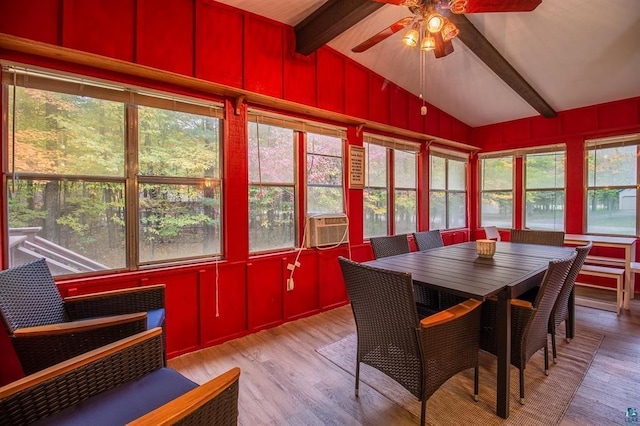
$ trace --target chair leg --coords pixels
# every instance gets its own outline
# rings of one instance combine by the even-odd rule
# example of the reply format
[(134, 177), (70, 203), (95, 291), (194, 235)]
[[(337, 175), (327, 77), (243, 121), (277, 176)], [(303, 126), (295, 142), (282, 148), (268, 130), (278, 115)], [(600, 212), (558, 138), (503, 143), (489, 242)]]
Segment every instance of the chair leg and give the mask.
[(421, 412), (420, 425), (423, 426), (425, 425), (426, 421), (426, 398), (423, 397), (421, 403)]
[(557, 364), (557, 354), (556, 339), (555, 332), (551, 334), (552, 349), (553, 361), (554, 364)]
[(477, 364), (476, 365), (474, 369), (474, 401), (478, 402), (479, 388), (479, 368)]
[(549, 376), (549, 358), (548, 347), (548, 343), (545, 343), (544, 349), (544, 353), (545, 371), (545, 375)]
[(520, 404), (524, 405), (524, 367), (519, 368), (519, 378), (520, 396)]
[(359, 376), (360, 362), (358, 361), (356, 361), (356, 365), (355, 382), (355, 394), (356, 398), (359, 398)]

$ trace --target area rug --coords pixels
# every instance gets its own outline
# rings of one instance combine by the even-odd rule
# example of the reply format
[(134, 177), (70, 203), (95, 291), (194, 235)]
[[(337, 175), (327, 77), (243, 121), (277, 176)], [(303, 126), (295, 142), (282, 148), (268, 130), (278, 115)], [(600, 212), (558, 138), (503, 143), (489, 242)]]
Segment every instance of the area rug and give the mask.
[[(568, 407), (590, 366), (603, 338), (602, 335), (578, 329), (575, 338), (568, 344), (564, 338), (564, 329), (561, 329), (557, 339), (558, 347), (558, 363), (550, 365), (549, 377), (544, 375), (544, 359), (542, 350), (532, 356), (525, 371), (525, 405), (519, 404), (519, 385), (518, 370), (511, 366), (510, 415), (508, 420), (501, 419), (495, 413), (496, 357), (481, 350), (480, 357), (479, 402), (473, 402), (473, 368), (465, 371), (453, 377), (431, 396), (427, 403), (427, 424), (434, 425), (469, 424), (498, 425), (502, 424), (525, 425), (554, 425), (560, 423)], [(420, 401), (389, 377), (368, 365), (361, 364), (361, 388), (366, 384), (410, 412), (419, 419), (420, 413)], [(352, 376), (355, 374), (356, 333), (335, 342), (317, 349), (317, 352)]]

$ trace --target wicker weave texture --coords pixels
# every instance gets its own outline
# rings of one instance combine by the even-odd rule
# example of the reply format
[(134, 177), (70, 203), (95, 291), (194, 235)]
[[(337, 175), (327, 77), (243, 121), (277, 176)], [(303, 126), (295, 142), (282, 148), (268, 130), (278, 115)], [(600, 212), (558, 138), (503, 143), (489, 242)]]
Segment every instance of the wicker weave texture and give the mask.
[(572, 265), (552, 311), (549, 323), (549, 333), (556, 335), (555, 334), (557, 328), (563, 321), (568, 320), (569, 306), (569, 299), (577, 278), (589, 252), (593, 245), (591, 241), (587, 245), (576, 247), (576, 257)]
[(63, 301), (44, 258), (32, 262), (11, 268), (0, 272), (0, 311), (9, 332), (13, 333), (16, 329), (60, 323), (66, 321)]
[(235, 381), (225, 390), (216, 397), (210, 400), (198, 409), (174, 424), (181, 426), (203, 426), (207, 425), (224, 426), (233, 426), (237, 425), (238, 409), (238, 396), (239, 382)]
[(108, 294), (102, 297), (96, 297), (85, 299), (70, 301), (65, 301), (65, 308), (70, 318), (74, 320), (104, 316), (128, 314), (151, 311), (165, 307), (165, 291), (164, 287), (155, 287), (146, 289), (143, 287), (136, 291), (119, 294)]
[(376, 259), (401, 254), (410, 253), (410, 247), (406, 235), (396, 235), (394, 236), (374, 237), (370, 238), (370, 241), (374, 256)]
[(441, 234), (439, 230), (433, 230), (431, 231), (425, 231), (414, 233), (413, 232), (413, 236), (419, 251), (429, 250), (430, 249), (444, 246), (443, 240)]
[(440, 385), (459, 372), (471, 367), (477, 367), (479, 342), (480, 312), (479, 306), (465, 316), (423, 329), (418, 321), (412, 289), (412, 280), (409, 274), (388, 271), (370, 267), (340, 257), (339, 259), (354, 315), (357, 332), (357, 363), (363, 362), (381, 371), (399, 383), (423, 402), (423, 409), (426, 401)]
[(102, 392), (127, 382), (135, 380), (163, 366), (162, 345), (162, 340), (160, 335), (154, 337), (85, 365), (62, 374), (0, 400), (0, 418), (3, 425), (24, 425), (52, 415)]
[(510, 241), (516, 243), (523, 243), (544, 245), (563, 246), (564, 244), (564, 232), (560, 231), (549, 231), (527, 230), (522, 230), (512, 229)]
[[(543, 280), (537, 296), (532, 308), (525, 308), (518, 306), (512, 306), (511, 342), (511, 364), (522, 370), (531, 356), (541, 348), (546, 348), (548, 325), (552, 309), (571, 266), (576, 256), (576, 252), (571, 255), (564, 259), (549, 262), (549, 266)], [(496, 327), (497, 305), (495, 301), (488, 300), (483, 304), (482, 313), (482, 326), (480, 348), (494, 354), (498, 353), (495, 332)]]

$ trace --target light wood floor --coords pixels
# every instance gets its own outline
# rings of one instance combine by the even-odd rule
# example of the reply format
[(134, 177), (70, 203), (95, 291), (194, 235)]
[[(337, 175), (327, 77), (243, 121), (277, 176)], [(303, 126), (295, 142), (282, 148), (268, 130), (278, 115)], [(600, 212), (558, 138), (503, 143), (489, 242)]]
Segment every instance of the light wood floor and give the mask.
[[(419, 419), (361, 382), (360, 399), (353, 397), (354, 378), (315, 352), (316, 348), (333, 342), (355, 331), (350, 306), (343, 307), (292, 322), (213, 347), (170, 360), (169, 365), (200, 384), (236, 365), (242, 369), (239, 405), (239, 425), (416, 425)], [(640, 408), (640, 297), (632, 301), (632, 309), (618, 318), (615, 313), (577, 306), (577, 319), (581, 324), (606, 335), (587, 374), (561, 424), (565, 426), (623, 424), (626, 407)]]

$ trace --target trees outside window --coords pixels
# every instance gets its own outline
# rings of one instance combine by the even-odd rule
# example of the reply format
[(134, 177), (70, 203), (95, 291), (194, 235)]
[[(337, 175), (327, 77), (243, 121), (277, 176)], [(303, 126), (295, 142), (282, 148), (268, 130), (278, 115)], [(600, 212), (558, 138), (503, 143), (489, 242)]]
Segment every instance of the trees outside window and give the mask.
[(452, 158), (432, 152), (430, 156), (430, 194), (429, 198), (430, 222), (429, 229), (448, 229), (463, 228), (467, 226), (466, 201), (466, 160)]
[(365, 171), (365, 186), (363, 195), (364, 211), (364, 238), (367, 239), (373, 237), (388, 235), (388, 216), (388, 164), (387, 149), (383, 146), (372, 143), (365, 143), (366, 164)]
[(337, 214), (344, 213), (343, 166), (343, 141), (342, 137), (324, 135), (308, 132), (306, 136), (306, 174), (307, 178), (306, 187), (306, 202), (308, 215), (325, 214)]
[(494, 158), (481, 158), (480, 163), (480, 188), (481, 192), (480, 197), (481, 203), (480, 226), (486, 226), (490, 225), (505, 228), (513, 228), (513, 172), (514, 159), (512, 155)]
[(525, 172), (525, 227), (531, 229), (564, 231), (565, 193), (565, 151), (556, 151), (554, 152), (525, 154), (524, 158)]
[(637, 213), (638, 187), (638, 163), (640, 156), (639, 148), (640, 141), (636, 135), (587, 142), (587, 233), (629, 236), (639, 236)]
[(290, 129), (256, 122), (249, 122), (249, 129), (249, 239), (249, 252), (254, 253), (295, 247), (296, 226), (295, 215), (296, 201), (295, 192), (296, 176), (295, 145), (297, 133)]
[(16, 75), (15, 86), (12, 72), (6, 72), (3, 89), (8, 95), (9, 117), (4, 132), (9, 143), (8, 211), (10, 267), (31, 260), (35, 254), (44, 255), (56, 263), (52, 273), (57, 275), (136, 267), (140, 264), (169, 261), (221, 254), (220, 233), (221, 194), (220, 189), (220, 120), (209, 115), (213, 108), (128, 92), (120, 88), (93, 85), (86, 81), (76, 81), (71, 78), (52, 79), (41, 75)]
[(417, 157), (415, 152), (402, 151), (403, 150), (393, 150), (394, 162), (394, 222), (396, 235), (403, 234), (412, 233), (417, 230)]

